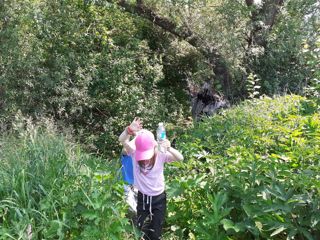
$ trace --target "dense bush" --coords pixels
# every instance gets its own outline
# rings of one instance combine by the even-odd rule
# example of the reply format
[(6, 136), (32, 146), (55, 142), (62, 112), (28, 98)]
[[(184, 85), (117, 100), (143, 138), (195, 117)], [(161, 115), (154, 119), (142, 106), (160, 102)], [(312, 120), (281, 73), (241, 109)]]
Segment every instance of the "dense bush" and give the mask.
[(301, 47), (306, 40), (312, 35), (316, 35), (319, 27), (319, 15), (317, 12), (318, 5), (317, 1), (311, 0), (304, 1), (296, 0), (291, 1), (285, 1), (270, 32), (266, 37), (266, 46), (260, 50), (263, 52), (251, 57), (253, 72), (258, 76), (261, 81), (261, 92), (268, 95), (279, 94), (283, 92), (301, 94), (303, 93), (303, 89), (311, 83), (310, 79), (311, 71), (306, 66), (308, 63), (305, 58)]
[[(56, 0), (37, 1), (33, 0), (2, 1), (0, 8), (0, 129), (7, 128), (16, 112), (20, 110), (25, 115), (36, 117), (44, 115), (53, 117), (64, 125), (73, 127), (77, 135), (90, 150), (108, 155), (117, 148), (116, 137), (135, 114), (144, 118), (146, 127), (155, 129), (155, 122), (164, 121), (177, 123), (190, 113), (187, 90), (196, 95), (197, 85), (210, 80), (215, 91), (222, 91), (223, 87), (212, 72), (214, 66), (201, 51), (202, 47), (216, 49), (226, 65), (233, 85), (230, 97), (236, 100), (265, 93), (272, 94), (285, 91), (300, 92), (306, 85), (317, 90), (318, 82), (317, 71), (318, 67), (317, 44), (312, 38), (316, 35), (319, 22), (315, 0), (301, 1), (286, 1), (274, 20), (273, 26), (262, 35), (267, 46), (250, 46), (248, 36), (254, 34), (253, 24), (262, 23), (253, 17), (255, 11), (243, 2), (235, 1), (145, 1), (145, 4), (161, 16), (166, 17), (180, 28), (188, 28), (203, 40), (203, 45), (195, 47), (171, 34), (140, 16), (126, 12), (108, 1)], [(303, 52), (301, 45), (309, 44), (309, 54)], [(261, 29), (270, 27), (262, 25)], [(269, 1), (266, 5), (271, 6)]]
[[(115, 148), (117, 136), (123, 128), (136, 115), (144, 117), (146, 126), (155, 127), (155, 123), (165, 119), (175, 121), (183, 117), (187, 99), (184, 95), (183, 90), (179, 84), (174, 88), (168, 88), (168, 83), (161, 87), (163, 76), (161, 55), (150, 50), (148, 42), (144, 38), (143, 27), (146, 23), (134, 16), (126, 13), (112, 5), (103, 6), (91, 4), (86, 4), (86, 1), (71, 0), (63, 1), (28, 1), (5, 1), (0, 7), (0, 40), (1, 44), (0, 55), (0, 95), (5, 100), (0, 102), (0, 115), (10, 123), (10, 116), (15, 115), (19, 109), (25, 115), (36, 117), (43, 115), (50, 115), (65, 125), (72, 126), (81, 140), (96, 148), (91, 150), (110, 153)], [(175, 78), (176, 84), (180, 80)]]
[(175, 236), (179, 239), (312, 239), (320, 239), (320, 180), (319, 176), (320, 152), (320, 116), (316, 103), (297, 96), (286, 96), (273, 99), (267, 98), (246, 102), (211, 118), (205, 119), (191, 130), (180, 136), (179, 145), (185, 156), (185, 162), (170, 166), (166, 174), (169, 182), (169, 198), (168, 229), (171, 235)]
[[(206, 119), (179, 136), (177, 148), (182, 150), (186, 161), (169, 164), (165, 170), (169, 200), (164, 239), (293, 239), (318, 239), (320, 235), (320, 180), (319, 176), (320, 146), (320, 123), (319, 106), (313, 101), (297, 96), (286, 96), (273, 99), (267, 98), (245, 102), (238, 106)], [(84, 153), (68, 138), (57, 133), (50, 121), (45, 121), (37, 127), (29, 121), (15, 121), (15, 133), (1, 137), (0, 196), (0, 239), (88, 239), (135, 239), (139, 236), (126, 217), (127, 208), (122, 200), (122, 184), (119, 180), (119, 164), (103, 160)], [(172, 138), (172, 132), (169, 128), (168, 135)]]
[(122, 186), (119, 176), (118, 166), (82, 152), (77, 145), (71, 143), (68, 138), (56, 133), (49, 122), (44, 122), (47, 127), (36, 127), (29, 122), (25, 131), (18, 126), (19, 137), (8, 137), (1, 138), (0, 161), (0, 239), (134, 239), (134, 230), (126, 216), (126, 207), (121, 197), (123, 193)]
[(305, 40), (303, 47), (304, 56), (307, 64), (307, 67), (310, 73), (309, 78), (307, 79), (309, 83), (305, 90), (307, 95), (319, 99), (320, 95), (320, 33), (320, 20), (318, 24), (319, 25), (319, 29), (311, 36), (310, 36), (308, 40)]

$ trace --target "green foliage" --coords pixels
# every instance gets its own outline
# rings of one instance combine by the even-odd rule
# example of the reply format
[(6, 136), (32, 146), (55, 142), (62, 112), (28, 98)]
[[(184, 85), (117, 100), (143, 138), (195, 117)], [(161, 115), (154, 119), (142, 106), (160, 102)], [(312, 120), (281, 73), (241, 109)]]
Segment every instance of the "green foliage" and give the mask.
[(299, 1), (293, 0), (291, 1), (285, 1), (283, 6), (273, 25), (272, 30), (266, 37), (267, 45), (260, 50), (263, 52), (255, 56), (250, 59), (252, 67), (252, 71), (262, 79), (261, 86), (262, 92), (268, 95), (287, 93), (295, 93), (302, 94), (304, 87), (309, 83), (305, 81), (312, 75), (310, 70), (305, 67), (306, 63), (301, 45), (306, 37), (307, 39), (310, 34), (314, 34), (317, 29), (313, 22), (313, 18), (309, 16), (317, 13), (316, 1), (312, 0), (304, 1)]
[(174, 90), (178, 88), (182, 92), (180, 85), (165, 89), (170, 82), (161, 87), (160, 83), (163, 78), (163, 68), (161, 56), (155, 52), (151, 51), (146, 40), (141, 37), (143, 23), (135, 17), (124, 12), (112, 5), (103, 6), (90, 4), (78, 0), (58, 1), (5, 1), (0, 11), (2, 21), (0, 35), (1, 46), (0, 53), (0, 81), (4, 94), (5, 102), (0, 112), (1, 116), (12, 116), (20, 109), (24, 115), (39, 116), (48, 115), (73, 128), (81, 140), (85, 142), (88, 147), (97, 152), (111, 154), (113, 149), (117, 148), (117, 137), (128, 122), (136, 115), (143, 117), (147, 127), (154, 127), (156, 122), (165, 120), (173, 122), (183, 117), (187, 99), (183, 97), (177, 97)]
[[(78, 0), (56, 1), (15, 0), (2, 2), (0, 10), (0, 103), (1, 129), (6, 127), (19, 109), (24, 115), (39, 116), (51, 116), (73, 129), (81, 141), (92, 151), (109, 155), (118, 150), (117, 137), (125, 125), (136, 115), (145, 119), (145, 126), (154, 129), (157, 122), (162, 121), (177, 123), (189, 114), (190, 107), (187, 91), (197, 84), (214, 78), (212, 66), (199, 50), (165, 32), (143, 18), (125, 12), (116, 5), (102, 1), (86, 1)], [(288, 90), (298, 92), (308, 85), (317, 90), (317, 62), (315, 58), (317, 51), (315, 41), (306, 40), (310, 34), (316, 34), (317, 25), (313, 17), (307, 17), (315, 5), (315, 1), (288, 1), (276, 19), (272, 31), (263, 36), (268, 44), (265, 49), (260, 49), (257, 54), (248, 53), (247, 38), (253, 30), (252, 9), (246, 6), (245, 2), (212, 0), (213, 1), (145, 1), (145, 4), (177, 25), (177, 29), (189, 28), (203, 40), (204, 48), (216, 48), (224, 63), (228, 66), (235, 88), (231, 90), (234, 96), (242, 98), (256, 92), (253, 88), (260, 86), (259, 94), (272, 94)], [(311, 47), (309, 53), (303, 53), (300, 43), (308, 43)], [(219, 81), (213, 81), (215, 91), (222, 91), (222, 86)], [(258, 85), (250, 80), (250, 72), (256, 79), (261, 79)]]
[(1, 138), (0, 194), (1, 198), (0, 203), (0, 239), (130, 239), (134, 239), (133, 229), (125, 215), (127, 210), (122, 199), (123, 192), (122, 183), (119, 179), (118, 165), (92, 156), (82, 152), (77, 145), (71, 143), (69, 139), (57, 133), (51, 121), (45, 121), (36, 126), (29, 121), (23, 121), (15, 126), (17, 137), (9, 136)]
[(247, 81), (247, 88), (246, 86), (248, 93), (249, 100), (250, 99), (257, 97), (260, 93), (259, 93), (261, 86), (260, 87), (259, 83), (261, 80), (256, 75), (251, 73), (252, 74), (249, 74)]
[[(183, 66), (178, 73), (183, 72), (190, 81), (194, 83), (203, 83), (209, 79), (213, 80), (215, 90), (221, 92), (223, 91), (221, 83), (214, 75), (212, 70), (212, 66), (208, 61), (208, 56), (201, 56), (201, 52), (200, 48), (207, 49), (213, 48), (217, 50), (228, 67), (231, 76), (234, 83), (235, 89), (231, 89), (233, 94), (239, 93), (238, 84), (243, 74), (243, 66), (241, 62), (245, 54), (245, 48), (243, 47), (246, 43), (245, 34), (247, 34), (246, 26), (249, 19), (250, 9), (247, 8), (244, 1), (235, 1), (231, 0), (225, 1), (216, 0), (174, 1), (159, 1), (149, 0), (144, 2), (162, 16), (165, 16), (177, 25), (177, 29), (188, 30), (192, 31), (194, 35), (200, 38), (202, 43), (201, 47), (193, 49), (184, 42), (174, 42), (177, 54), (173, 59)], [(185, 58), (180, 58), (185, 52), (190, 52)], [(244, 90), (244, 86), (241, 86), (241, 90)], [(172, 70), (171, 75), (176, 71)], [(199, 52), (195, 55), (195, 50)], [(171, 53), (166, 50), (166, 54)], [(190, 60), (187, 62), (184, 60)]]
[[(207, 239), (211, 237), (218, 239), (318, 239), (320, 232), (319, 169), (320, 151), (320, 118), (317, 102), (293, 95), (271, 99), (255, 99), (223, 112), (213, 118), (207, 118), (186, 133), (179, 137), (178, 148), (182, 150), (186, 160), (170, 164), (166, 170), (169, 200), (167, 223), (165, 229), (164, 239)], [(123, 193), (122, 184), (119, 178), (118, 164), (100, 159), (84, 153), (67, 137), (58, 134), (51, 121), (45, 120), (35, 125), (29, 118), (25, 120), (18, 116), (14, 125), (15, 133), (1, 137), (0, 200), (0, 239), (90, 239), (133, 239), (138, 237), (126, 216), (127, 207), (123, 204), (121, 197)]]
[[(153, 129), (160, 120), (180, 124), (189, 110), (186, 88), (213, 78), (212, 66), (199, 50), (163, 31), (151, 23), (133, 14), (126, 13), (113, 4), (98, 0), (43, 0), (13, 0), (0, 2), (0, 130), (15, 129), (19, 137), (2, 137), (0, 147), (1, 160), (0, 175), (0, 239), (30, 238), (31, 233), (34, 239), (131, 239), (136, 237), (127, 233), (133, 230), (124, 215), (126, 211), (120, 200), (122, 191), (115, 175), (116, 167), (108, 157), (108, 165), (101, 160), (85, 153), (55, 130), (34, 126), (29, 119), (27, 125), (13, 120), (17, 113), (37, 119), (42, 116), (49, 116), (62, 126), (67, 126), (86, 148), (97, 153), (119, 155), (117, 136), (135, 115), (142, 117), (146, 128)], [(248, 96), (254, 99), (206, 120), (182, 136), (179, 145), (188, 161), (174, 164), (168, 169), (170, 203), (165, 238), (174, 239), (254, 239), (319, 239), (319, 124), (319, 6), (315, 0), (291, 0), (285, 2), (270, 31), (262, 31), (266, 46), (249, 46), (248, 40), (257, 22), (262, 29), (269, 28), (260, 21), (254, 22), (251, 9), (242, 1), (229, 0), (163, 1), (143, 1), (160, 15), (169, 18), (179, 29), (188, 28), (202, 40), (204, 48), (216, 49), (224, 63), (228, 65), (235, 88), (232, 94), (238, 97)], [(302, 92), (314, 98), (308, 100), (295, 96), (257, 100), (253, 98), (264, 94), (272, 94), (287, 91)], [(222, 90), (221, 83), (214, 82), (215, 91)], [(52, 126), (48, 121), (42, 125)]]
[[(318, 30), (315, 34), (315, 36), (310, 37), (308, 41), (305, 41), (304, 45), (303, 46), (303, 50), (305, 57), (307, 65), (311, 74), (310, 75), (308, 80), (309, 82), (308, 86), (306, 88), (306, 93), (308, 96), (312, 96), (319, 99), (320, 95), (320, 33), (320, 26)], [(319, 19), (318, 25), (320, 25), (320, 21)]]
[(272, 99), (266, 98), (244, 102), (238, 106), (207, 119), (200, 123), (179, 138), (178, 148), (182, 150), (186, 160), (172, 165), (167, 171), (168, 189), (169, 197), (168, 224), (170, 233), (182, 239), (194, 236), (198, 239), (208, 239), (208, 234), (214, 234), (216, 239), (318, 239), (320, 235), (320, 203), (319, 199), (320, 189), (319, 175), (320, 145), (320, 116), (315, 102), (293, 95)]

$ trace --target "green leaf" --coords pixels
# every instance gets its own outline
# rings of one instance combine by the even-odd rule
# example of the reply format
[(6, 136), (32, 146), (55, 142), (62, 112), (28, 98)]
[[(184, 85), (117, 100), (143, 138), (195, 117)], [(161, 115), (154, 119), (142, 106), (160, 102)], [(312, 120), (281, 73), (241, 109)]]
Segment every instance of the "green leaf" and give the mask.
[(223, 224), (223, 228), (227, 231), (230, 229), (231, 229), (238, 233), (239, 232), (242, 230), (243, 230), (238, 224), (234, 224), (233, 221), (232, 221), (228, 219), (223, 219), (219, 222)]
[(281, 226), (281, 227), (275, 230), (270, 236), (272, 237), (280, 233), (286, 229), (284, 226)]
[(93, 220), (97, 218), (98, 216), (98, 214), (94, 211), (90, 210), (85, 212), (81, 215), (86, 219)]
[(242, 206), (244, 210), (249, 217), (254, 217), (255, 213), (254, 215), (254, 211), (253, 208), (249, 205), (245, 204)]
[(314, 239), (310, 233), (310, 231), (309, 233), (306, 229), (302, 228), (299, 228), (299, 231), (302, 232), (303, 235), (309, 240), (314, 240)]

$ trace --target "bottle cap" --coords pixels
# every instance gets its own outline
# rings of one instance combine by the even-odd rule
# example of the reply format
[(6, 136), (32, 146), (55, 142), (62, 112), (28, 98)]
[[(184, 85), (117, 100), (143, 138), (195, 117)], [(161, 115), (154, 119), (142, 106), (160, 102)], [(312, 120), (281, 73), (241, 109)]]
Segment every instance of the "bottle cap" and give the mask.
[(157, 125), (162, 126), (164, 125), (163, 122), (161, 122)]

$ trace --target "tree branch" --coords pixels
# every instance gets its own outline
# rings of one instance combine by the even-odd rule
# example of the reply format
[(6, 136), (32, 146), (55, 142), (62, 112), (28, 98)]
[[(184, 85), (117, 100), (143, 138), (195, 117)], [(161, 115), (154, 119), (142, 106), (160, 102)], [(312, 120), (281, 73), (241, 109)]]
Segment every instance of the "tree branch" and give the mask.
[[(284, 4), (284, 0), (265, 0), (261, 8), (252, 8), (251, 15), (251, 21), (253, 25), (253, 28), (250, 34), (250, 36), (247, 40), (248, 44), (248, 48), (250, 48), (254, 43), (260, 46), (265, 47), (266, 47), (267, 43), (265, 37), (261, 36), (261, 34), (264, 35), (272, 30), (273, 25), (274, 26), (276, 18), (279, 12), (280, 7)], [(253, 0), (246, 0), (246, 3), (248, 7), (250, 7), (255, 4)], [(265, 27), (264, 27), (260, 25), (259, 21), (262, 21)]]
[(209, 43), (205, 41), (191, 30), (186, 23), (183, 26), (179, 27), (173, 22), (169, 19), (159, 15), (150, 8), (145, 5), (142, 0), (136, 0), (136, 4), (131, 4), (124, 0), (119, 0), (115, 2), (111, 0), (105, 0), (111, 3), (115, 3), (124, 9), (124, 10), (133, 14), (136, 14), (158, 26), (164, 30), (183, 40), (187, 42), (194, 47), (208, 59), (210, 63), (216, 78), (221, 82), (224, 88), (224, 92), (228, 94), (230, 90), (230, 76), (228, 68), (223, 58), (220, 54), (218, 50), (214, 45)]
[[(116, 1), (116, 4), (122, 7), (124, 10), (133, 14), (136, 14), (148, 20), (154, 24), (160, 27), (164, 30), (172, 34), (177, 37), (186, 41), (191, 45), (197, 48), (204, 54), (207, 56), (208, 54), (212, 55), (212, 53), (216, 52), (216, 55), (219, 56), (217, 49), (213, 48), (210, 44), (207, 43), (197, 35), (191, 31), (187, 24), (181, 27), (179, 27), (173, 22), (171, 20), (161, 16), (156, 13), (150, 8), (145, 5), (142, 0), (137, 0), (135, 4), (131, 4), (124, 0)], [(112, 3), (115, 1), (110, 0), (106, 0)]]

